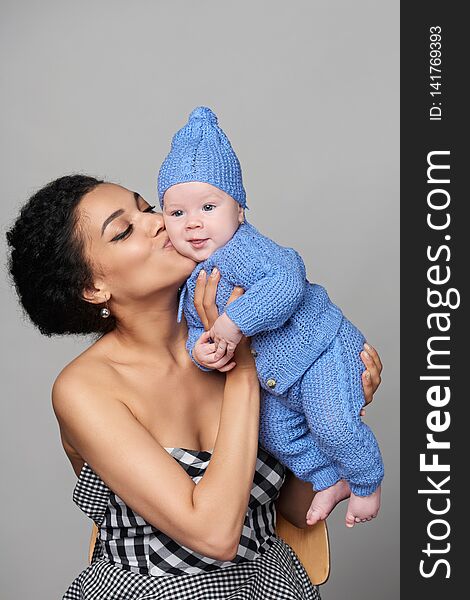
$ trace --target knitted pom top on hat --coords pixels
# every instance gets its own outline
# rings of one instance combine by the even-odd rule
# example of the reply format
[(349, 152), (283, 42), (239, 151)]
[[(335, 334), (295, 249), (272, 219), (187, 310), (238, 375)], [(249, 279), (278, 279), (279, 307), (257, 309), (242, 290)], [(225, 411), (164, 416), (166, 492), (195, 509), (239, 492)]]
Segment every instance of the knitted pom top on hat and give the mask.
[(187, 124), (176, 133), (173, 137), (170, 151), (160, 168), (158, 179), (158, 194), (161, 207), (163, 208), (163, 196), (167, 189), (178, 183), (198, 181), (214, 185), (228, 194), (244, 208), (246, 208), (246, 195), (243, 185), (241, 168), (237, 157), (226, 135), (218, 125), (217, 118), (211, 109), (204, 107), (197, 107), (191, 112)]

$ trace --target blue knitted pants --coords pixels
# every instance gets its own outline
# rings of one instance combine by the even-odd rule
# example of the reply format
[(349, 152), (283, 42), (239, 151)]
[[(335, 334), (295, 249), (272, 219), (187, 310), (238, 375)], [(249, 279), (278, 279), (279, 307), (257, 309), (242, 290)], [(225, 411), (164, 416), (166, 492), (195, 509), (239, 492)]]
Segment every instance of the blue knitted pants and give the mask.
[(359, 414), (364, 402), (361, 378), (364, 367), (359, 355), (363, 348), (364, 338), (357, 328), (344, 317), (337, 335), (330, 345), (318, 358), (304, 374), (285, 394), (276, 396), (263, 390), (261, 401), (260, 442), (269, 452), (292, 471), (299, 479), (311, 482), (315, 490), (320, 491), (343, 479), (347, 480), (351, 489), (356, 495), (365, 496), (371, 494), (379, 485), (383, 477), (383, 463), (377, 442), (371, 430), (362, 421)]

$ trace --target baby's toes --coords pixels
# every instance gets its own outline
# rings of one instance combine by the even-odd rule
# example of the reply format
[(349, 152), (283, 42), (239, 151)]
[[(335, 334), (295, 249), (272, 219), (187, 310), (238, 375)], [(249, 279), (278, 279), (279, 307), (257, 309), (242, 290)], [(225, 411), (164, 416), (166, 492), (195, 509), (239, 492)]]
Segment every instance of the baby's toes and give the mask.
[(356, 521), (355, 522), (355, 518), (353, 514), (349, 512), (347, 512), (345, 520), (346, 521), (346, 525), (348, 528), (352, 528), (354, 525)]

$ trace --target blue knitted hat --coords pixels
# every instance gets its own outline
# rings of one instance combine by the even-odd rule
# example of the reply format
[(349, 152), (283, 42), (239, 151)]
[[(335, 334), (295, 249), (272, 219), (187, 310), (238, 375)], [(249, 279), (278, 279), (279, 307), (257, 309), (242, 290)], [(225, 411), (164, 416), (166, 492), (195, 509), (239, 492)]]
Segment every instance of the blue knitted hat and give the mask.
[(216, 116), (208, 107), (197, 107), (191, 112), (187, 124), (176, 133), (173, 137), (170, 151), (161, 166), (158, 177), (158, 194), (161, 207), (163, 208), (163, 196), (167, 189), (178, 183), (198, 181), (214, 185), (228, 194), (244, 208), (246, 207), (246, 194), (243, 186), (241, 168), (237, 157), (228, 139), (223, 131), (218, 125)]

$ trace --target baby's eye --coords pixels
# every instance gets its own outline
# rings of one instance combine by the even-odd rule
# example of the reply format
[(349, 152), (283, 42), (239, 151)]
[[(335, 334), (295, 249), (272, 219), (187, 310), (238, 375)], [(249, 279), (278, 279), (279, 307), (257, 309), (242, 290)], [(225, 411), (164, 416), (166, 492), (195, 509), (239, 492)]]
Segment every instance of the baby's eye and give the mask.
[(180, 210), (176, 210), (172, 212), (171, 211), (171, 216), (173, 216), (178, 217), (182, 215), (184, 213)]
[(211, 204), (205, 204), (203, 207), (203, 211), (209, 212), (213, 210), (215, 207), (215, 205)]

